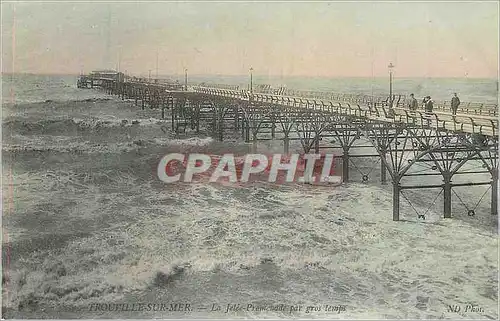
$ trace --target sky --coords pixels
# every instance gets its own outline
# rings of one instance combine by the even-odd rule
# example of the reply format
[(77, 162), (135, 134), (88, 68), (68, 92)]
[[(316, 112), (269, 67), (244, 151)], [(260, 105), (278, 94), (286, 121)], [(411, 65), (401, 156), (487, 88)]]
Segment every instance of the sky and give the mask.
[(388, 74), (388, 64), (392, 61), (394, 74), (400, 77), (453, 77), (498, 78), (499, 22), (499, 1), (443, 2), (241, 2), (77, 2), (6, 3), (2, 1), (2, 71), (6, 73), (77, 74), (97, 69), (118, 69), (134, 75), (147, 75), (150, 69), (154, 75), (182, 74), (186, 68), (190, 74), (246, 75), (252, 67), (254, 74), (276, 76), (364, 77), (382, 77)]

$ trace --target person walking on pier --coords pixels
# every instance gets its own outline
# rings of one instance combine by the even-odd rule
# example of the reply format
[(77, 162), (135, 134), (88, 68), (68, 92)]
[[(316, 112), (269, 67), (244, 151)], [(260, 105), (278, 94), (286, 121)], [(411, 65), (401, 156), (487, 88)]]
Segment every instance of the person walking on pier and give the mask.
[(460, 100), (457, 95), (457, 93), (454, 93), (454, 97), (452, 97), (451, 104), (451, 110), (453, 115), (456, 115), (458, 107), (460, 104)]
[(422, 101), (422, 107), (425, 109), (427, 102), (428, 96), (425, 96)]
[(429, 127), (431, 124), (431, 120), (430, 115), (432, 114), (433, 108), (433, 102), (430, 96), (427, 96), (425, 99), (425, 112), (427, 116), (427, 123)]
[(430, 96), (427, 96), (425, 99), (425, 111), (427, 114), (431, 114), (433, 110), (433, 102)]
[(412, 92), (410, 95), (410, 98), (408, 106), (411, 111), (415, 111), (417, 108), (418, 103), (416, 99), (415, 100), (414, 95)]

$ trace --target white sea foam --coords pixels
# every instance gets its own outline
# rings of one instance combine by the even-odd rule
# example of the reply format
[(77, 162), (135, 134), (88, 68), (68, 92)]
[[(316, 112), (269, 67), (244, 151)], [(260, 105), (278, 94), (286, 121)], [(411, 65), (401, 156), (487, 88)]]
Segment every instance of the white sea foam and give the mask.
[(206, 146), (213, 142), (213, 138), (209, 137), (204, 138), (192, 137), (191, 138), (181, 139), (172, 139), (168, 142), (173, 145), (179, 145), (198, 146)]
[[(347, 311), (340, 314), (315, 313), (297, 315), (303, 318), (497, 318), (498, 244), (495, 222), (489, 212), (490, 194), (486, 195), (478, 206), (474, 217), (468, 217), (463, 206), (454, 198), (452, 219), (442, 219), (442, 196), (432, 204), (436, 191), (404, 192), (412, 204), (401, 198), (401, 222), (392, 222), (392, 185), (380, 186), (376, 180), (361, 185), (356, 169), (378, 172), (379, 166), (371, 160), (353, 159), (352, 183), (339, 187), (262, 183), (246, 186), (235, 184), (161, 184), (154, 176), (157, 155), (148, 147), (160, 149), (168, 145), (202, 148), (214, 143), (211, 138), (172, 138), (173, 134), (162, 132), (156, 118), (134, 116), (125, 103), (109, 102), (93, 108), (94, 121), (80, 111), (72, 116), (63, 108), (41, 116), (44, 124), (53, 124), (53, 118), (60, 114), (74, 121), (67, 126), (72, 131), (56, 130), (52, 135), (18, 134), (23, 127), (14, 127), (13, 135), (4, 135), (3, 151), (16, 150), (17, 154), (4, 160), (5, 201), (3, 223), (11, 242), (3, 244), (11, 249), (8, 274), (10, 294), (4, 304), (25, 317), (27, 312), (18, 308), (36, 303), (42, 308), (72, 306), (86, 310), (91, 302), (142, 301), (148, 294), (160, 301), (180, 298), (196, 302), (254, 302), (298, 304), (346, 304)], [(56, 154), (44, 153), (43, 157), (22, 153), (24, 149), (67, 152), (80, 151), (85, 158), (63, 163)], [(456, 314), (447, 312), (447, 304), (477, 303), (486, 311), (482, 314)], [(483, 192), (480, 187), (455, 189), (466, 204), (474, 206)], [(154, 284), (157, 275), (172, 276), (176, 266), (184, 267), (183, 278), (172, 280), (164, 287)], [(258, 152), (283, 152), (281, 141), (258, 144)], [(290, 314), (248, 312), (237, 317), (275, 317), (290, 318)], [(41, 112), (35, 108), (15, 117), (24, 117), (17, 124), (33, 123), (32, 114)], [(74, 135), (74, 123), (89, 127), (80, 135)], [(113, 127), (102, 134), (93, 129), (100, 126)], [(418, 219), (415, 211), (427, 212), (425, 221)], [(146, 149), (128, 156), (123, 151)], [(132, 120), (139, 120), (139, 126), (132, 126)], [(293, 143), (290, 151), (300, 147)]]

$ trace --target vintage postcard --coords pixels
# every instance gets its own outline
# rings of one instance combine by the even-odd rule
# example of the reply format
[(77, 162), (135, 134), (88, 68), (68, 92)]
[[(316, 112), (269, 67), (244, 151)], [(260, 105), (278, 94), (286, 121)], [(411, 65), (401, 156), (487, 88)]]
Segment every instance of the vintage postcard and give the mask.
[(124, 318), (147, 319), (498, 319), (498, 105), (499, 1), (67, 1), (2, 1), (2, 154), (2, 319), (113, 319)]

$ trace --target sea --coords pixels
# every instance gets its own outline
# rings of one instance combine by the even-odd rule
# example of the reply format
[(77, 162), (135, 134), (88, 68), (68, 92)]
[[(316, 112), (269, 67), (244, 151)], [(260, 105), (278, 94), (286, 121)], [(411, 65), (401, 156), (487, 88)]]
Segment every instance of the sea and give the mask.
[[(411, 92), (416, 97), (430, 96), (436, 101), (450, 101), (455, 92), (463, 102), (492, 103), (498, 103), (498, 79), (465, 78), (394, 78), (392, 84), (394, 93), (408, 96)], [(11, 92), (15, 92), (15, 102), (36, 102), (50, 99), (55, 100), (84, 99), (89, 92), (78, 90), (75, 86), (77, 75), (55, 75), (10, 74), (2, 76), (2, 102), (7, 103), (13, 103)], [(253, 84), (255, 88), (261, 85), (270, 85), (274, 88), (284, 87), (297, 90), (358, 94), (378, 96), (388, 96), (389, 90), (389, 79), (380, 77), (374, 78), (345, 78), (260, 76), (256, 74), (253, 78)], [(189, 84), (222, 84), (238, 86), (242, 89), (248, 88), (250, 81), (249, 76), (230, 76), (218, 75), (204, 76), (194, 75), (189, 77)], [(184, 75), (160, 75), (159, 78), (184, 83)]]
[[(376, 159), (352, 158), (350, 182), (338, 186), (322, 186), (257, 182), (245, 185), (221, 184), (204, 182), (165, 184), (156, 177), (156, 167), (160, 159), (168, 152), (196, 152), (216, 154), (229, 151), (242, 154), (255, 150), (253, 145), (244, 143), (237, 132), (221, 142), (215, 141), (207, 130), (177, 135), (167, 130), (170, 121), (161, 119), (159, 111), (135, 106), (133, 101), (122, 100), (98, 90), (76, 88), (77, 75), (23, 75), (2, 75), (2, 311), (4, 318), (303, 318), (330, 319), (498, 319), (498, 217), (490, 213), (491, 189), (487, 186), (453, 188), (452, 219), (442, 219), (443, 195), (432, 189), (404, 191), (401, 200), (401, 221), (392, 222), (392, 184), (380, 184), (380, 165)], [(456, 91), (463, 102), (498, 102), (497, 80), (479, 79), (396, 79), (393, 91), (446, 100)], [(253, 82), (296, 89), (371, 94), (384, 93), (388, 85), (387, 79), (272, 78), (255, 76)], [(244, 85), (247, 77), (193, 76), (189, 81)], [(270, 141), (257, 144), (257, 152), (282, 152), (282, 141)], [(300, 151), (300, 144), (294, 143), (290, 150)], [(419, 219), (417, 213), (425, 213), (426, 220)]]

